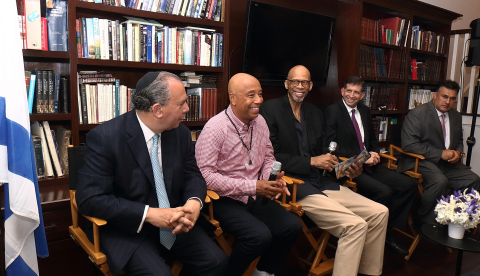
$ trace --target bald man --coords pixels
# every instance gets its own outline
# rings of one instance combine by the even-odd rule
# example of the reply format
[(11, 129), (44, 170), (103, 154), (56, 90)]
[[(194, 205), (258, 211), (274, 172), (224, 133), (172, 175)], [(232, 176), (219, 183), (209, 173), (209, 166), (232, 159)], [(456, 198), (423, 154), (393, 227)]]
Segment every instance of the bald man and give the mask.
[[(270, 130), (270, 137), (275, 153), (275, 158), (283, 164), (282, 168), (287, 175), (304, 180), (305, 184), (298, 187), (297, 194), (297, 200), (302, 206), (307, 216), (321, 228), (339, 238), (334, 265), (333, 276), (356, 276), (358, 272), (367, 275), (378, 275), (382, 274), (385, 235), (388, 218), (388, 209), (384, 206), (360, 195), (322, 175), (323, 170), (331, 171), (338, 162), (337, 158), (322, 147), (324, 142), (323, 119), (322, 112), (311, 104), (302, 102), (313, 87), (309, 70), (303, 66), (299, 65), (292, 68), (284, 85), (288, 92), (283, 98), (266, 101), (261, 110)], [(347, 173), (349, 177), (357, 177), (362, 172), (362, 165), (353, 165)]]
[(240, 73), (231, 78), (228, 88), (230, 104), (227, 109), (221, 112), (209, 120), (204, 127), (196, 145), (196, 159), (201, 172), (207, 183), (208, 188), (218, 193), (221, 198), (215, 202), (214, 211), (215, 218), (219, 221), (223, 229), (235, 237), (236, 241), (228, 263), (227, 275), (242, 275), (252, 261), (261, 256), (254, 275), (273, 275), (292, 246), (300, 236), (302, 226), (299, 220), (273, 200), (279, 197), (283, 191), (287, 191), (286, 184), (281, 178), (284, 173), (279, 174), (276, 181), (268, 181), (272, 165), (275, 160), (266, 122), (259, 114), (259, 109), (263, 101), (261, 85), (258, 80), (251, 75)]

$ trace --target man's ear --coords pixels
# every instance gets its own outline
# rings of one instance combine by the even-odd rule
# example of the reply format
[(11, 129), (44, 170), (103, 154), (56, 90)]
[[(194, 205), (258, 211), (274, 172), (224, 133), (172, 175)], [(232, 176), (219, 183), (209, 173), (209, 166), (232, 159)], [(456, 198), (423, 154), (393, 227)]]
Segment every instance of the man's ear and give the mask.
[(308, 91), (310, 92), (312, 90), (313, 86), (313, 82), (310, 82), (309, 88), (310, 87)]
[(286, 89), (288, 90), (288, 80), (285, 80), (284, 84)]
[(229, 93), (229, 97), (230, 103), (233, 107), (234, 106), (236, 105), (235, 98), (235, 94), (233, 93)]
[(163, 109), (162, 105), (161, 105), (157, 103), (152, 106), (152, 112), (155, 117), (159, 119), (163, 117)]

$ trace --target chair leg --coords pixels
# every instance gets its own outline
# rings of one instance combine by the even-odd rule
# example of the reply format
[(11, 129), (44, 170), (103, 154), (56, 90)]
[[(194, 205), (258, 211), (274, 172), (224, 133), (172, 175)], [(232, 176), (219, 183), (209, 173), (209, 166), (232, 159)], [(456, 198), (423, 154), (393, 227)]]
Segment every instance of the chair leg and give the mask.
[(178, 276), (180, 273), (183, 266), (180, 262), (175, 261), (171, 268), (172, 275), (174, 276)]
[(257, 258), (250, 264), (248, 268), (243, 275), (244, 276), (252, 276), (255, 270), (260, 259), (260, 257)]

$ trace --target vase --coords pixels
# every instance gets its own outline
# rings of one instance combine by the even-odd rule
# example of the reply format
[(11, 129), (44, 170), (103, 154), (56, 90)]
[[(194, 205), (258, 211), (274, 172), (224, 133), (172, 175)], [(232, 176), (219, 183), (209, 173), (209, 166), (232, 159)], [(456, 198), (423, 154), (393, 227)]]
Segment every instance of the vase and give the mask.
[(453, 224), (449, 224), (448, 227), (448, 233), (449, 237), (456, 239), (463, 239), (465, 228), (461, 225)]

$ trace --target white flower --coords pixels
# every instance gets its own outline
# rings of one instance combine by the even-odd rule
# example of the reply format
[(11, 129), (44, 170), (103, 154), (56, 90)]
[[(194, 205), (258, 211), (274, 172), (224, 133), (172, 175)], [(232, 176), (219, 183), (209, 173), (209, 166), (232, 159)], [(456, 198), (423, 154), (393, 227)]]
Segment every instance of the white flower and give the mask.
[(455, 191), (454, 194), (447, 197), (442, 196), (442, 200), (438, 200), (438, 204), (435, 208), (435, 213), (437, 214), (436, 221), (443, 225), (452, 224), (461, 225), (467, 229), (476, 227), (480, 221), (480, 203), (479, 205), (480, 196), (479, 192), (473, 189), (471, 189), (470, 193), (467, 193), (467, 189), (465, 189), (462, 194), (461, 191)]

